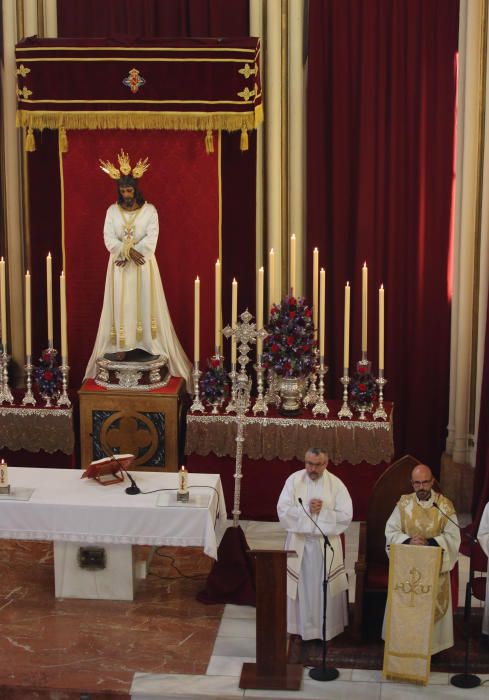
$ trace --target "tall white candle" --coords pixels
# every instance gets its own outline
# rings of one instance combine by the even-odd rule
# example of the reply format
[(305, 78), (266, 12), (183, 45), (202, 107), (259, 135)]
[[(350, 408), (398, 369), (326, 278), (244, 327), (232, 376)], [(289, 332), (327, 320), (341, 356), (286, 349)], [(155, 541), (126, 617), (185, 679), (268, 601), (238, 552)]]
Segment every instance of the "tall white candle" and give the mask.
[(61, 336), (61, 356), (64, 364), (68, 364), (68, 346), (67, 323), (66, 285), (66, 278), (62, 270), (60, 277), (60, 314)]
[(31, 276), (29, 271), (27, 271), (25, 277), (25, 346), (26, 356), (30, 357), (32, 353), (31, 326), (32, 326), (31, 319)]
[(183, 465), (178, 473), (179, 493), (188, 493), (188, 470)]
[[(264, 268), (260, 267), (258, 271), (257, 284), (256, 313), (256, 326), (257, 330), (261, 330), (263, 327), (263, 316), (264, 294)], [(263, 338), (257, 338), (257, 355), (260, 356), (263, 351)]]
[(379, 370), (384, 370), (384, 304), (384, 290), (383, 283), (379, 289)]
[[(236, 328), (237, 324), (237, 311), (238, 289), (238, 285), (237, 281), (233, 277), (232, 286), (232, 328)], [(237, 341), (235, 336), (233, 334), (231, 341), (231, 361), (232, 365), (236, 365), (237, 349)]]
[(200, 280), (198, 276), (197, 276), (194, 282), (194, 362), (197, 363), (199, 362), (200, 350)]
[(7, 353), (7, 331), (6, 300), (6, 280), (5, 261), (3, 257), (0, 260), (0, 303), (1, 325), (1, 339), (3, 347), (3, 351)]
[(268, 290), (268, 304), (269, 310), (276, 300), (275, 293), (275, 255), (274, 250), (272, 247), (269, 254), (269, 267)]
[(53, 307), (52, 284), (52, 262), (51, 253), (48, 253), (46, 260), (46, 270), (47, 292), (47, 319), (48, 341), (48, 347), (52, 348), (54, 339), (53, 332)]
[(296, 238), (295, 234), (292, 234), (290, 240), (290, 263), (289, 284), (290, 292), (293, 297), (296, 293)]
[(314, 329), (316, 338), (317, 338), (318, 328), (319, 311), (318, 306), (319, 299), (318, 295), (319, 277), (319, 252), (316, 246), (313, 251), (313, 266), (312, 289), (313, 320)]
[(319, 343), (319, 353), (321, 358), (324, 358), (325, 354), (325, 321), (326, 317), (325, 310), (325, 270), (321, 267), (320, 276), (320, 298), (319, 302), (320, 310)]
[(219, 258), (215, 265), (215, 346), (217, 354), (220, 354), (221, 342), (221, 266)]
[(367, 266), (365, 261), (362, 270), (362, 345), (361, 347), (362, 353), (367, 353), (367, 325), (368, 303), (368, 271)]
[(0, 462), (0, 487), (4, 488), (8, 486), (9, 486), (8, 467), (7, 463), (6, 463), (3, 458)]
[(350, 322), (350, 286), (348, 281), (345, 287), (344, 310), (344, 361), (343, 361), (345, 373), (348, 374), (349, 362), (349, 344)]

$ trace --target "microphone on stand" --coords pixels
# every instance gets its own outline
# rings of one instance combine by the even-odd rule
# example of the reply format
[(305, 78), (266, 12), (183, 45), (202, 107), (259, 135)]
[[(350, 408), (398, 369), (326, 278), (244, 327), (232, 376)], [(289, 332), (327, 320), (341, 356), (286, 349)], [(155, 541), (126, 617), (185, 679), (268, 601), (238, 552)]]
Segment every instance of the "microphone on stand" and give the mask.
[[(465, 644), (464, 671), (451, 677), (450, 681), (451, 685), (460, 688), (468, 689), (480, 686), (481, 680), (479, 676), (469, 672), (469, 655), (471, 612), (472, 605), (471, 602), (473, 578), (472, 570), (470, 566), (470, 575), (466, 585), (466, 589), (464, 610)], [(435, 500), (432, 505), (445, 517), (457, 527), (470, 541), (469, 560), (471, 557), (473, 544), (477, 544), (479, 540), (470, 533), (463, 531), (462, 527), (442, 510)]]
[[(133, 477), (125, 468), (114, 453), (108, 455), (104, 449), (106, 456), (108, 456), (118, 464), (120, 469), (126, 474), (131, 484), (132, 485), (125, 489), (125, 493), (129, 495), (136, 495), (141, 493), (141, 489), (137, 485)], [(94, 435), (90, 432), (89, 435), (94, 440)]]
[(447, 515), (440, 507), (435, 500), (432, 505), (445, 517), (461, 531), (467, 538), (471, 540), (472, 543), (476, 543), (478, 542), (477, 538), (470, 533), (466, 531), (462, 526)]
[(327, 645), (326, 636), (326, 622), (327, 600), (327, 586), (328, 582), (326, 564), (326, 547), (329, 546), (332, 551), (334, 557), (334, 551), (328, 537), (323, 531), (317, 523), (310, 515), (305, 508), (301, 498), (297, 499), (308, 518), (312, 521), (323, 537), (323, 579), (322, 583), (323, 599), (323, 610), (322, 631), (323, 635), (322, 644), (322, 665), (310, 669), (309, 676), (315, 680), (320, 681), (328, 681), (335, 680), (339, 675), (339, 671), (335, 668), (326, 666)]
[(302, 498), (298, 497), (298, 501), (305, 513), (308, 518), (312, 521), (315, 526), (319, 531), (323, 537), (327, 546), (329, 546), (332, 551), (333, 551), (333, 549), (328, 537), (319, 526), (318, 524), (311, 516), (307, 511), (303, 503)]

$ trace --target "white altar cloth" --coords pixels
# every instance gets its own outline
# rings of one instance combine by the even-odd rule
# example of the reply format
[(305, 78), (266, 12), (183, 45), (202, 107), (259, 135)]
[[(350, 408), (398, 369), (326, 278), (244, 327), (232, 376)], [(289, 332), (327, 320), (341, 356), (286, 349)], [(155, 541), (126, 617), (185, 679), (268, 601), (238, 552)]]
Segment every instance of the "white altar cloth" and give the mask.
[[(30, 501), (0, 499), (0, 539), (37, 540), (106, 544), (139, 544), (157, 546), (200, 546), (209, 557), (217, 558), (216, 525), (226, 520), (226, 509), (220, 476), (216, 474), (189, 474), (190, 500), (189, 504), (180, 504), (175, 501), (173, 505), (162, 507), (157, 505), (159, 493), (127, 495), (124, 490), (130, 485), (127, 478), (121, 483), (104, 486), (90, 479), (80, 479), (82, 471), (77, 469), (31, 468), (9, 467), (8, 471), (11, 488), (34, 488)], [(141, 490), (173, 489), (162, 493), (176, 494), (178, 473), (170, 473), (133, 471), (132, 475)], [(202, 496), (195, 500), (196, 506), (191, 505), (193, 494), (205, 494), (210, 496), (207, 507), (202, 507)]]

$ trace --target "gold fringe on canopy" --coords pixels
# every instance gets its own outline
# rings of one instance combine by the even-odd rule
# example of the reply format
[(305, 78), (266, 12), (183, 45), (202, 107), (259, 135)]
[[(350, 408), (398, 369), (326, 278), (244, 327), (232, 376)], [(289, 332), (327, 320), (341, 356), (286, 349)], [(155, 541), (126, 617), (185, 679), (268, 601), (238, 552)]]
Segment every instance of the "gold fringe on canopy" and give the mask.
[(61, 128), (70, 129), (161, 129), (184, 130), (215, 130), (238, 131), (253, 129), (263, 121), (263, 108), (259, 104), (254, 110), (244, 114), (229, 112), (225, 113), (147, 112), (88, 111), (78, 112), (54, 111), (38, 111), (18, 110), (16, 118), (17, 126), (31, 129), (57, 129)]
[(28, 128), (25, 138), (25, 151), (28, 152), (33, 152), (36, 150), (36, 146), (35, 141), (33, 130), (32, 128)]
[(63, 126), (59, 130), (59, 151), (60, 153), (64, 153), (68, 152), (68, 139), (66, 130)]
[(208, 129), (206, 133), (205, 139), (205, 143), (206, 153), (210, 154), (214, 152), (214, 142), (213, 133), (211, 129)]

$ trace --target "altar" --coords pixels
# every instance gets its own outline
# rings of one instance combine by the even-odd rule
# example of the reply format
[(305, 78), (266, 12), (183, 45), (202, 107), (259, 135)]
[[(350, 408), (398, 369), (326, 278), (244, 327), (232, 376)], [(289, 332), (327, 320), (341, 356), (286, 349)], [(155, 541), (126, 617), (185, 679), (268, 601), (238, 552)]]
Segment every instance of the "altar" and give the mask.
[(137, 471), (137, 481), (142, 493), (135, 496), (125, 494), (128, 481), (104, 487), (93, 480), (81, 479), (81, 470), (63, 469), (9, 468), (12, 496), (0, 495), (0, 539), (54, 541), (55, 597), (133, 600), (138, 577), (143, 578), (145, 573), (135, 554), (136, 545), (194, 547), (201, 547), (208, 556), (217, 559), (217, 529), (226, 522), (226, 507), (219, 474), (191, 474), (189, 480), (190, 498), (188, 503), (176, 502), (178, 474)]
[[(376, 480), (389, 464), (394, 455), (393, 413), (394, 407), (391, 402), (383, 403), (387, 413), (387, 421), (373, 420), (372, 414), (366, 414), (366, 419), (341, 420), (337, 416), (342, 401), (328, 400), (329, 414), (327, 418), (313, 415), (311, 410), (305, 408), (299, 417), (285, 417), (272, 407), (266, 416), (255, 416), (249, 412), (244, 416), (243, 476), (241, 483), (241, 503), (242, 517), (249, 519), (276, 519), (276, 501), (285, 480), (294, 471), (302, 468), (305, 451), (312, 446), (322, 447), (328, 454), (330, 462), (328, 469), (344, 482), (354, 499), (354, 519), (362, 519), (365, 515), (369, 492)], [(232, 503), (234, 488), (234, 463), (236, 452), (237, 419), (234, 414), (187, 414), (186, 452), (189, 471), (214, 471), (220, 474), (227, 502)]]

